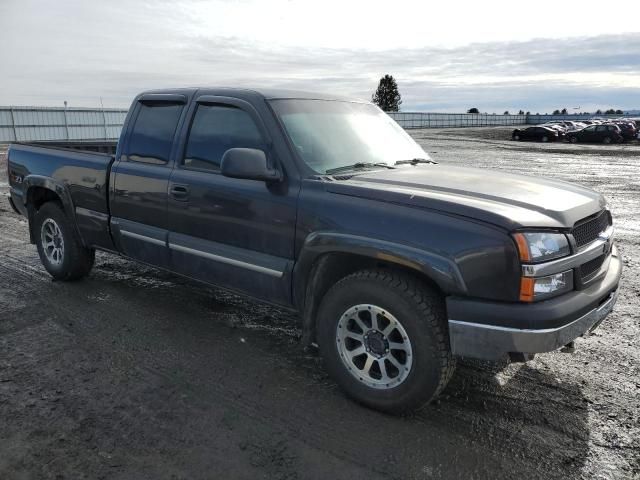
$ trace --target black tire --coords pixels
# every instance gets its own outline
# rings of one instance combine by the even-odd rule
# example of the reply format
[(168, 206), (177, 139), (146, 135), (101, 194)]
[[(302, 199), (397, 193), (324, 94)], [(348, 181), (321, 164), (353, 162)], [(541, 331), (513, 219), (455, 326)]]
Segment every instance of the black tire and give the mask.
[[(61, 206), (56, 202), (47, 202), (35, 213), (33, 223), (33, 230), (39, 255), (42, 263), (51, 276), (57, 280), (68, 281), (77, 280), (86, 276), (92, 269), (95, 257), (95, 250), (84, 248), (72, 224), (65, 214)], [(56, 262), (49, 257), (45, 250), (42, 231), (46, 221), (48, 226), (57, 225), (63, 245), (60, 256), (60, 260)]]
[(543, 143), (547, 143), (549, 141), (549, 137), (545, 135), (545, 136), (542, 137), (541, 140)]
[[(320, 351), (328, 371), (341, 388), (351, 397), (365, 406), (389, 413), (400, 414), (416, 410), (432, 401), (447, 385), (455, 369), (455, 363), (450, 350), (447, 323), (443, 298), (437, 292), (408, 275), (386, 270), (363, 270), (348, 276), (336, 283), (323, 298), (317, 316), (317, 337)], [(407, 376), (397, 386), (373, 388), (356, 377), (361, 374), (348, 370), (347, 361), (342, 361), (338, 339), (340, 335), (341, 321), (352, 306), (370, 303), (379, 306), (398, 320), (406, 334), (411, 347), (412, 362)]]
[(570, 143), (574, 143), (574, 144), (578, 142), (578, 138), (576, 136), (572, 136), (571, 138), (570, 136)]
[(520, 139), (520, 135), (516, 133), (517, 134), (514, 134), (512, 138), (514, 139), (512, 140), (519, 141)]
[(605, 144), (609, 144), (613, 141), (612, 140), (610, 137), (606, 137), (603, 139), (603, 143)]

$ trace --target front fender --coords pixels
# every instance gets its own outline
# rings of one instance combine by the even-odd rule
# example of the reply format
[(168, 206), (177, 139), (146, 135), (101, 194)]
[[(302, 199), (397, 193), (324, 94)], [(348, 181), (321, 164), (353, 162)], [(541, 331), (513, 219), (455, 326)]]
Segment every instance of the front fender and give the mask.
[(294, 270), (294, 298), (298, 308), (303, 309), (307, 285), (313, 266), (319, 258), (326, 254), (333, 253), (352, 254), (406, 267), (426, 276), (435, 283), (446, 294), (455, 294), (464, 295), (468, 292), (460, 271), (454, 261), (436, 252), (378, 239), (350, 234), (331, 232), (314, 232), (307, 237), (300, 251)]

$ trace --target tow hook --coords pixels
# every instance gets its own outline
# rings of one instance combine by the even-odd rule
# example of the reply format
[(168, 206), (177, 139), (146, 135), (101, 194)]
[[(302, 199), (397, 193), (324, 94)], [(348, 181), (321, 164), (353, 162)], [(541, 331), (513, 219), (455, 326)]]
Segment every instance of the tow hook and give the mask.
[(575, 351), (575, 342), (573, 341), (564, 346), (559, 350), (563, 353), (574, 353)]
[(511, 363), (526, 363), (526, 362), (534, 359), (535, 355), (535, 354), (530, 353), (516, 352), (509, 352), (509, 359)]

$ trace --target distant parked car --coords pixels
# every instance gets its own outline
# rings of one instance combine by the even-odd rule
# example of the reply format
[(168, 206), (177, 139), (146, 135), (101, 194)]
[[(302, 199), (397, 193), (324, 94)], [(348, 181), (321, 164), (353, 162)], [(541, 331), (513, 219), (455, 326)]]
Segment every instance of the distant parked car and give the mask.
[(558, 132), (560, 136), (564, 136), (568, 129), (566, 126), (561, 123), (548, 122), (540, 125), (538, 126), (543, 127), (554, 129), (553, 130)]
[(581, 130), (568, 133), (565, 138), (572, 143), (585, 142), (601, 142), (606, 144), (622, 142), (623, 138), (620, 128), (616, 125), (608, 124), (603, 125), (592, 125)]
[(620, 128), (622, 136), (624, 140), (632, 140), (636, 138), (638, 131), (634, 123), (620, 122), (615, 124)]
[(533, 127), (529, 127), (524, 129), (515, 129), (512, 134), (512, 139), (517, 141), (522, 140), (536, 141), (549, 142), (558, 140), (560, 136), (560, 132), (549, 127), (537, 126)]

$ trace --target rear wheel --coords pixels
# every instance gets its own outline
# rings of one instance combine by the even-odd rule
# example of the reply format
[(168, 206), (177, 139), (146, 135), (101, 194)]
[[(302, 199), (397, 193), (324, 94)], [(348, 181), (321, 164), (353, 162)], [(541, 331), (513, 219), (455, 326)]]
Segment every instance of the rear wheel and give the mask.
[(545, 143), (549, 141), (549, 138), (547, 136), (543, 136), (541, 140), (542, 140), (543, 143)]
[(35, 214), (33, 227), (38, 251), (42, 264), (52, 277), (58, 280), (76, 280), (88, 275), (93, 265), (96, 251), (84, 247), (81, 242), (71, 223), (65, 214), (61, 206), (56, 202), (47, 202)]
[(359, 402), (372, 408), (393, 413), (401, 413), (417, 409), (433, 399), (444, 389), (456, 367), (450, 351), (443, 300), (438, 293), (409, 276), (383, 270), (366, 270), (348, 276), (332, 287), (322, 300), (317, 319), (318, 343), (328, 371), (346, 393)]
[(576, 136), (572, 136), (571, 138), (570, 136), (570, 142), (575, 144), (576, 143), (578, 142), (578, 138)]
[(606, 137), (603, 139), (603, 143), (606, 144), (610, 144), (612, 140), (610, 137)]

